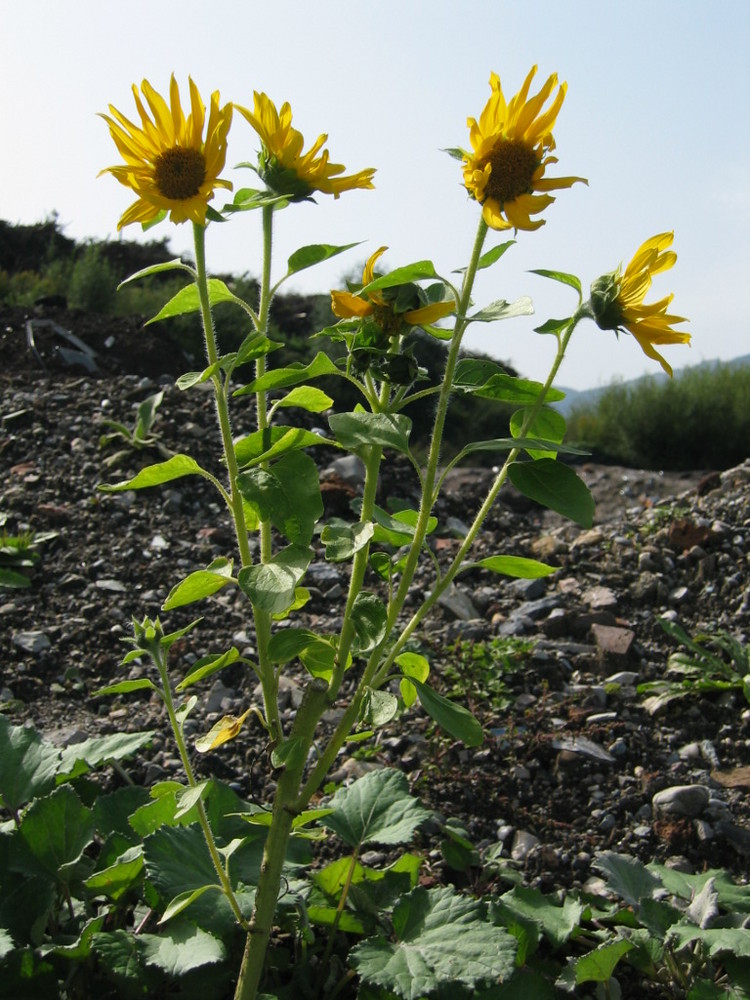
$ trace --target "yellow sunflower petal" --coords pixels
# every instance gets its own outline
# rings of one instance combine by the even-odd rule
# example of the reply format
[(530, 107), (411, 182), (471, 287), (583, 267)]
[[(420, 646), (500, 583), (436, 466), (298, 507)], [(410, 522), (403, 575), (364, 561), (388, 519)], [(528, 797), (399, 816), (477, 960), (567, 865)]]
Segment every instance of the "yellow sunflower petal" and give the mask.
[(373, 313), (374, 307), (370, 302), (358, 295), (345, 291), (331, 290), (331, 307), (334, 314), (340, 318), (360, 318)]
[(425, 305), (414, 310), (409, 311), (404, 314), (404, 320), (409, 324), (414, 326), (421, 325), (430, 325), (447, 316), (455, 311), (455, 304), (452, 300)]
[(213, 726), (209, 732), (195, 741), (195, 748), (199, 753), (204, 753), (214, 749), (234, 739), (238, 736), (244, 722), (253, 709), (250, 708), (240, 716), (225, 715)]

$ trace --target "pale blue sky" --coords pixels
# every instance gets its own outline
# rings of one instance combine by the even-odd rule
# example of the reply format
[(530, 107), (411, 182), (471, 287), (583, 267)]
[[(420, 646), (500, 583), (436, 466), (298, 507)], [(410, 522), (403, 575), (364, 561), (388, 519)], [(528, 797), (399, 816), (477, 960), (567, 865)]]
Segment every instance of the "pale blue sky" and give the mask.
[[(145, 77), (163, 93), (173, 70), (184, 91), (191, 73), (205, 99), (216, 88), (224, 99), (251, 106), (253, 89), (265, 90), (278, 105), (288, 99), (308, 143), (327, 130), (332, 158), (353, 170), (377, 166), (376, 188), (285, 210), (276, 220), (276, 275), (283, 273), (287, 256), (300, 244), (365, 242), (361, 248), (298, 277), (289, 288), (325, 292), (382, 243), (391, 246), (385, 262), (389, 268), (429, 256), (444, 274), (466, 263), (480, 211), (461, 186), (460, 165), (439, 150), (468, 144), (466, 116), (479, 116), (489, 94), (489, 73), (499, 72), (507, 95), (516, 92), (531, 64), (539, 64), (538, 83), (555, 71), (570, 87), (555, 130), (560, 164), (547, 173), (586, 175), (591, 185), (560, 192), (541, 231), (523, 234), (497, 267), (482, 273), (475, 301), (532, 295), (537, 315), (473, 329), (468, 345), (514, 363), (525, 376), (543, 378), (553, 353), (553, 342), (531, 331), (545, 319), (570, 313), (574, 293), (527, 272), (536, 267), (573, 271), (587, 284), (629, 257), (653, 233), (674, 229), (678, 264), (654, 284), (653, 297), (675, 291), (673, 311), (690, 318), (693, 346), (664, 349), (675, 368), (713, 358), (727, 359), (750, 352), (750, 69), (750, 4), (745, 0), (609, 0), (484, 0), (320, 0), (315, 4), (277, 0), (273, 3), (181, 0), (74, 0), (1, 0), (0, 75), (4, 148), (0, 164), (0, 219), (34, 223), (56, 209), (69, 236), (113, 238), (119, 216), (133, 199), (129, 191), (99, 169), (119, 162), (106, 126), (95, 114), (111, 104), (134, 116), (130, 85)], [(659, 370), (629, 337), (619, 339), (588, 324), (579, 328), (558, 382), (582, 389)], [(208, 230), (208, 260), (212, 270), (259, 273), (260, 217), (252, 213)], [(255, 158), (257, 144), (251, 128), (237, 115), (230, 136), (228, 165)], [(190, 248), (190, 228), (166, 223), (148, 235), (169, 235), (176, 254)], [(229, 168), (224, 174), (238, 186), (253, 185), (253, 173)], [(125, 237), (139, 238), (140, 228), (130, 226)]]

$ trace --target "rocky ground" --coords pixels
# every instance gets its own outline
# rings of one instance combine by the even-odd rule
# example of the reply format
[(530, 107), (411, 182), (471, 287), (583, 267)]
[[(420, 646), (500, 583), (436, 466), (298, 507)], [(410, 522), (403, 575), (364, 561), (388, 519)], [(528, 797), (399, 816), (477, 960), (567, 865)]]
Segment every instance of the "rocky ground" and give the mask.
[[(665, 678), (668, 654), (677, 648), (656, 621), (665, 616), (690, 632), (724, 630), (747, 642), (750, 618), (750, 461), (733, 470), (671, 474), (583, 464), (579, 471), (599, 502), (593, 530), (582, 530), (508, 492), (491, 512), (477, 554), (504, 552), (546, 559), (560, 568), (546, 580), (514, 582), (479, 572), (468, 573), (435, 615), (422, 639), (442, 691), (465, 696), (486, 727), (484, 746), (470, 751), (435, 731), (419, 708), (381, 733), (373, 745), (343, 753), (333, 778), (340, 781), (383, 763), (403, 767), (424, 803), (463, 823), (473, 843), (512, 861), (530, 884), (546, 889), (586, 885), (598, 850), (609, 849), (694, 870), (722, 866), (744, 880), (750, 864), (750, 707), (740, 691), (708, 692), (655, 707), (636, 691), (638, 683)], [(7, 531), (51, 532), (27, 590), (0, 590), (0, 701), (12, 719), (33, 724), (59, 743), (115, 730), (158, 729), (149, 758), (129, 763), (130, 776), (147, 783), (179, 772), (159, 704), (139, 693), (120, 699), (95, 699), (97, 688), (145, 670), (138, 663), (119, 667), (131, 616), (157, 615), (166, 594), (187, 573), (233, 551), (230, 528), (207, 483), (186, 478), (157, 491), (98, 494), (97, 484), (126, 478), (160, 454), (99, 446), (107, 419), (133, 424), (136, 405), (160, 387), (165, 392), (157, 424), (160, 448), (187, 451), (208, 467), (216, 467), (212, 399), (206, 390), (177, 391), (173, 377), (190, 367), (172, 346), (132, 322), (51, 311), (41, 315), (8, 309), (0, 315), (2, 513)], [(246, 608), (235, 596), (220, 595), (191, 614), (164, 616), (171, 631), (203, 612), (204, 620), (175, 650), (173, 668), (177, 680), (199, 656), (235, 645), (251, 658), (255, 641)], [(243, 794), (263, 798), (262, 742), (252, 725), (227, 748), (195, 757), (198, 769), (233, 782)], [(434, 540), (438, 559), (449, 555), (491, 472), (469, 470), (451, 475), (437, 512), (443, 529)], [(226, 712), (239, 713), (252, 702), (254, 677), (231, 667), (206, 683), (201, 709), (187, 723), (196, 737)], [(325, 631), (334, 629), (346, 584), (345, 567), (319, 561), (311, 568), (308, 622)], [(326, 473), (326, 506), (341, 515), (356, 485)], [(424, 837), (427, 878), (473, 879), (445, 871), (436, 842)], [(96, 350), (95, 368), (56, 327), (36, 322), (28, 332), (27, 319), (55, 321)], [(284, 689), (287, 719), (295, 711), (302, 678), (291, 676)], [(410, 483), (398, 469), (383, 490), (408, 495)], [(237, 408), (235, 432), (251, 430), (250, 419)], [(482, 643), (492, 666), (472, 656), (472, 644)]]

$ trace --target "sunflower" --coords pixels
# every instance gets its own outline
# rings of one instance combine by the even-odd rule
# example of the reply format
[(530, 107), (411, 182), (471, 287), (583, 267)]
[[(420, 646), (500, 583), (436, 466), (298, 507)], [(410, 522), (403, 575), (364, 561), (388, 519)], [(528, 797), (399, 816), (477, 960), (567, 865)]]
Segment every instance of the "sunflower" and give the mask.
[[(173, 74), (170, 84), (169, 103), (144, 79), (140, 87), (149, 109), (144, 106), (135, 83), (132, 88), (141, 123), (140, 128), (110, 104), (111, 115), (101, 114), (125, 163), (104, 169), (139, 196), (118, 221), (118, 230), (134, 222), (146, 223), (158, 218), (166, 210), (174, 223), (189, 221), (205, 226), (207, 208), (216, 187), (231, 188), (233, 184), (218, 177), (225, 164), (228, 131), (233, 117), (231, 103), (220, 108), (218, 91), (212, 92), (207, 125), (205, 107), (195, 84), (189, 79), (191, 111), (186, 118), (181, 105), (179, 89)], [(203, 139), (204, 123), (207, 135)]]
[(601, 329), (630, 332), (648, 357), (658, 361), (668, 375), (672, 377), (672, 368), (655, 349), (653, 345), (689, 343), (691, 338), (689, 333), (672, 330), (672, 324), (686, 322), (686, 318), (666, 313), (673, 298), (671, 294), (647, 306), (643, 301), (650, 287), (653, 275), (671, 269), (678, 256), (669, 249), (673, 241), (673, 232), (656, 235), (645, 241), (637, 251), (623, 273), (621, 268), (598, 279), (591, 287), (591, 306), (595, 321)]
[(329, 162), (329, 151), (323, 148), (328, 138), (327, 134), (321, 134), (309, 150), (303, 154), (304, 136), (292, 126), (292, 113), (289, 103), (282, 104), (280, 112), (265, 93), (254, 92), (254, 111), (234, 105), (260, 136), (263, 148), (259, 156), (259, 174), (269, 188), (293, 201), (306, 200), (316, 191), (338, 198), (343, 191), (359, 188), (373, 189), (374, 168), (369, 168), (347, 176), (341, 176), (346, 169), (344, 165)]
[(560, 188), (567, 188), (580, 181), (587, 184), (586, 179), (577, 177), (548, 178), (544, 176), (547, 165), (557, 162), (557, 158), (550, 155), (555, 146), (552, 130), (565, 97), (567, 84), (561, 83), (549, 109), (542, 111), (557, 83), (557, 75), (553, 73), (536, 96), (529, 98), (529, 88), (538, 68), (534, 65), (518, 94), (506, 103), (498, 74), (492, 73), (490, 79), (491, 95), (478, 121), (472, 117), (467, 119), (473, 153), (463, 151), (463, 176), (466, 189), (483, 207), (483, 217), (489, 227), (499, 230), (511, 229), (534, 230), (544, 224), (544, 220), (530, 218), (549, 206), (555, 199), (546, 192)]
[[(403, 325), (414, 326), (430, 325), (455, 311), (454, 300), (431, 303), (424, 301), (424, 292), (416, 285), (410, 283), (381, 291), (375, 290), (366, 294), (332, 290), (331, 295), (331, 307), (334, 314), (343, 319), (372, 317), (388, 336), (399, 335)], [(363, 267), (362, 289), (375, 279), (374, 265), (388, 248), (384, 246), (374, 252)]]

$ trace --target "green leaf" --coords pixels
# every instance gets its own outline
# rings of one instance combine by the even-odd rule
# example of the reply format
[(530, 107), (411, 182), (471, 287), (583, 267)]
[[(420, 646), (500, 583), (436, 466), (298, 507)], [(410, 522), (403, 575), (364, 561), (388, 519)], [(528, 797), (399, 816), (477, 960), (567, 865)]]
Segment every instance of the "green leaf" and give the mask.
[(387, 274), (377, 278), (362, 288), (361, 292), (368, 293), (377, 290), (396, 286), (430, 278), (439, 278), (432, 262), (428, 260), (423, 260), (396, 269)]
[(496, 902), (495, 918), (505, 922), (514, 917), (521, 921), (530, 920), (539, 928), (555, 949), (563, 948), (588, 914), (587, 907), (572, 896), (565, 896), (561, 904), (538, 890), (521, 886), (517, 886), (504, 894)]
[(313, 554), (309, 548), (292, 545), (280, 551), (267, 563), (256, 564), (242, 569), (239, 575), (239, 585), (255, 606), (272, 614), (282, 612), (288, 609), (295, 600), (295, 589), (307, 570)]
[(359, 592), (353, 603), (351, 613), (351, 619), (356, 636), (352, 643), (353, 652), (362, 654), (370, 651), (384, 639), (386, 634), (387, 612), (385, 605), (376, 595), (366, 592)]
[(467, 709), (449, 700), (415, 678), (411, 678), (411, 682), (416, 687), (420, 703), (430, 717), (450, 735), (471, 747), (478, 746), (483, 742), (483, 731), (480, 723)]
[(360, 942), (350, 953), (350, 959), (364, 983), (387, 989), (405, 1000), (419, 1000), (440, 990), (462, 987), (474, 990), (501, 982), (513, 975), (517, 941), (503, 929), (494, 926), (485, 920), (486, 908), (483, 903), (461, 895), (449, 887), (428, 890), (418, 887), (402, 898), (392, 913), (393, 938), (376, 937)]
[(542, 334), (553, 334), (558, 335), (562, 334), (569, 325), (571, 321), (571, 316), (563, 319), (550, 319), (546, 321), (538, 327), (534, 328), (534, 332)]
[(507, 374), (501, 365), (488, 359), (478, 358), (461, 358), (457, 363), (454, 375), (454, 386), (459, 389), (472, 390), (486, 384), (491, 377), (498, 374)]
[(551, 459), (541, 459), (524, 463), (513, 462), (509, 468), (509, 477), (514, 486), (527, 497), (569, 518), (583, 527), (588, 528), (592, 527), (595, 505), (594, 500), (588, 488), (571, 468)]
[(241, 396), (261, 392), (266, 392), (299, 385), (315, 378), (331, 375), (341, 375), (340, 371), (328, 355), (323, 352), (318, 352), (309, 364), (295, 363), (286, 367), (273, 369), (234, 392), (233, 396)]
[(311, 386), (296, 386), (276, 404), (279, 408), (286, 408), (297, 407), (313, 413), (319, 413), (331, 408), (335, 400), (322, 390)]
[(399, 689), (404, 703), (407, 708), (413, 704), (417, 697), (417, 691), (409, 678), (415, 678), (422, 683), (426, 682), (430, 672), (430, 665), (428, 660), (420, 654), (412, 652), (405, 652), (396, 657), (395, 661), (400, 668), (404, 676), (399, 685)]
[(281, 664), (289, 662), (299, 656), (301, 652), (313, 643), (319, 641), (319, 637), (309, 630), (296, 628), (287, 628), (274, 633), (269, 640), (268, 649), (269, 662), (277, 664)]
[(512, 556), (491, 556), (466, 565), (462, 569), (477, 568), (483, 568), (499, 574), (525, 579), (534, 579), (546, 576), (558, 571), (557, 567), (550, 566), (534, 559)]
[(197, 474), (206, 476), (207, 474), (194, 459), (186, 455), (178, 454), (164, 462), (151, 465), (143, 469), (132, 479), (109, 485), (102, 484), (98, 486), (99, 490), (105, 492), (114, 492), (147, 488), (162, 484), (189, 475)]
[(109, 762), (122, 760), (136, 753), (150, 743), (154, 735), (152, 730), (133, 733), (119, 733), (98, 737), (92, 737), (78, 743), (73, 743), (62, 750), (57, 782), (71, 779)]
[(288, 259), (288, 276), (327, 260), (360, 244), (356, 242), (350, 244), (338, 246), (324, 244), (304, 246), (295, 251)]
[(92, 811), (84, 806), (70, 785), (63, 785), (44, 797), (33, 802), (25, 813), (20, 825), (20, 833), (34, 858), (44, 872), (64, 879), (61, 869), (77, 861), (94, 838), (94, 824)]
[(336, 438), (343, 447), (353, 451), (365, 446), (374, 445), (391, 448), (402, 453), (408, 453), (408, 440), (413, 422), (403, 414), (371, 413), (363, 412), (333, 413), (329, 419), (329, 424)]
[(398, 711), (398, 699), (393, 695), (385, 691), (366, 688), (363, 697), (359, 717), (359, 722), (370, 727), (379, 728), (385, 725), (393, 719)]
[(202, 896), (206, 891), (217, 891), (220, 893), (223, 891), (221, 885), (205, 885), (195, 890), (183, 892), (170, 901), (158, 922), (160, 924), (164, 924), (188, 908), (191, 904)]
[(139, 939), (146, 964), (157, 967), (171, 977), (179, 977), (203, 966), (220, 962), (226, 958), (226, 951), (220, 939), (183, 920), (177, 924), (172, 924), (162, 935), (142, 934)]
[(160, 273), (170, 270), (180, 269), (185, 271), (192, 276), (196, 275), (193, 269), (184, 263), (178, 258), (171, 261), (157, 264), (149, 266), (134, 273), (126, 278), (118, 285), (118, 289), (131, 282), (153, 274)]
[(162, 610), (167, 611), (190, 604), (208, 597), (233, 582), (231, 574), (233, 565), (231, 560), (221, 557), (215, 560), (204, 570), (194, 571), (172, 589), (162, 606)]
[(468, 322), (493, 322), (525, 315), (530, 315), (534, 313), (532, 300), (527, 296), (523, 296), (511, 303), (501, 299), (493, 302), (468, 318)]
[[(562, 442), (565, 434), (566, 426), (565, 418), (557, 411), (548, 407), (542, 407), (534, 416), (532, 422), (526, 430), (525, 437), (544, 439), (558, 443)], [(524, 425), (532, 412), (531, 408), (523, 408), (513, 413), (510, 422), (511, 435), (515, 438), (519, 438)], [(533, 458), (554, 457), (556, 450), (548, 450), (528, 448), (528, 454)]]
[(261, 431), (257, 431), (243, 438), (235, 444), (235, 454), (240, 468), (247, 468), (278, 457), (291, 451), (303, 449), (317, 445), (336, 445), (333, 441), (308, 430), (282, 425), (276, 425)]
[(606, 943), (577, 959), (574, 963), (576, 985), (586, 982), (608, 982), (621, 958), (635, 947), (634, 943), (624, 939)]
[(45, 740), (32, 728), (11, 725), (6, 716), (0, 713), (0, 796), (6, 808), (14, 812), (31, 800), (44, 795), (54, 787), (55, 779), (60, 763), (60, 750)]
[(141, 845), (135, 845), (122, 854), (115, 863), (98, 871), (85, 880), (85, 885), (94, 895), (104, 895), (116, 901), (139, 881), (143, 870), (143, 853)]
[[(116, 694), (128, 694), (138, 690), (144, 690), (159, 691), (156, 686), (149, 678), (138, 678), (140, 679), (128, 680), (116, 683), (97, 690), (93, 693), (95, 697), (108, 696)], [(138, 650), (133, 652), (138, 654)]]
[(332, 562), (341, 562), (351, 559), (357, 551), (365, 547), (373, 536), (374, 528), (372, 522), (363, 522), (351, 523), (332, 516), (326, 524), (321, 533), (320, 538), (326, 549), (325, 556), (326, 560)]
[(603, 852), (593, 864), (603, 873), (609, 888), (630, 905), (637, 906), (642, 898), (652, 898), (662, 887), (661, 881), (650, 872), (640, 860), (611, 852)]
[[(535, 404), (540, 397), (544, 389), (543, 384), (533, 381), (519, 378), (502, 373), (498, 373), (493, 375), (481, 386), (473, 391), (478, 397), (516, 404)], [(545, 403), (562, 400), (566, 394), (552, 387), (547, 390), (544, 399)]]
[[(146, 325), (175, 316), (199, 311), (201, 307), (200, 297), (197, 285), (193, 283), (184, 287), (165, 304), (157, 315), (148, 320)], [(245, 303), (231, 292), (224, 282), (215, 278), (210, 278), (207, 282), (210, 303), (212, 307), (222, 302), (233, 302), (246, 309)]]
[(221, 654), (203, 656), (196, 662), (188, 675), (176, 686), (176, 690), (180, 692), (240, 659), (240, 655), (236, 647), (233, 647)]
[(9, 589), (27, 589), (31, 586), (31, 582), (28, 577), (9, 569), (0, 567), (0, 586)]
[(239, 475), (237, 483), (244, 498), (262, 521), (270, 521), (292, 543), (298, 545), (308, 545), (312, 538), (315, 524), (323, 514), (323, 505), (320, 491), (317, 465), (310, 456), (299, 451), (286, 453), (271, 469), (255, 467)]
[(333, 811), (321, 821), (334, 831), (350, 848), (357, 849), (368, 843), (394, 845), (410, 841), (417, 827), (431, 817), (432, 813), (423, 807), (415, 797), (410, 794), (407, 778), (400, 770), (383, 768), (364, 775), (348, 787), (339, 789), (328, 804)]
[[(490, 266), (500, 259), (508, 249), (517, 242), (514, 240), (510, 240), (487, 251), (480, 257), (475, 270), (481, 270)], [(468, 269), (464, 267), (456, 270), (454, 273), (464, 273)], [(464, 154), (458, 149), (458, 159), (464, 159)]]
[(566, 284), (574, 289), (578, 292), (579, 302), (582, 301), (582, 292), (580, 279), (575, 275), (554, 270), (540, 269), (531, 269), (531, 273)]

